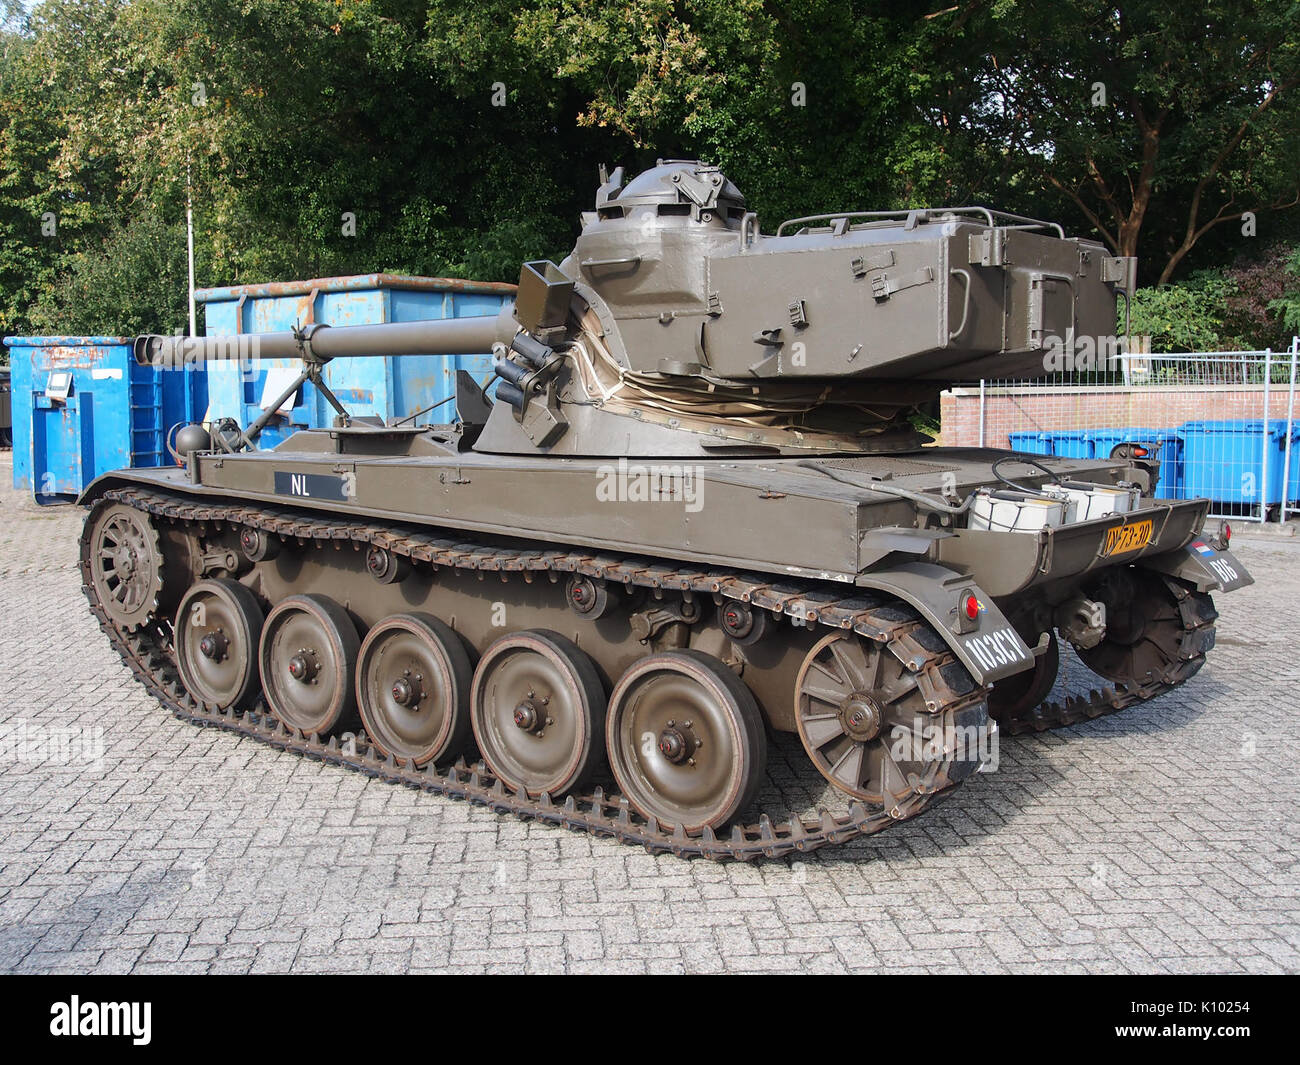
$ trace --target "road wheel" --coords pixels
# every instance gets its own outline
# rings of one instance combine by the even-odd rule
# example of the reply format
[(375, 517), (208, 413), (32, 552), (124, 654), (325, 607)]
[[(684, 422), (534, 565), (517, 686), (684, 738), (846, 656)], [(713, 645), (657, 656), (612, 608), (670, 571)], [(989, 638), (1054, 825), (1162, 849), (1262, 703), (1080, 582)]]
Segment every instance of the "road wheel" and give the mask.
[(257, 599), (247, 587), (231, 579), (201, 580), (186, 592), (179, 606), (173, 628), (177, 664), (187, 692), (206, 709), (243, 709), (250, 704), (259, 687), (258, 650), (264, 616)]
[(680, 824), (689, 834), (723, 827), (752, 804), (762, 779), (767, 749), (761, 716), (752, 693), (731, 670), (715, 658), (692, 649), (654, 654), (639, 661), (622, 676), (611, 697), (605, 733), (610, 765), (621, 790), (638, 813), (670, 830)]
[(568, 639), (546, 629), (511, 633), (495, 641), (485, 652), (474, 675), (471, 698), (471, 721), (478, 748), (489, 769), (513, 792), (524, 788), (529, 795), (560, 795), (580, 787), (601, 764), (601, 740), (606, 704), (603, 685), (591, 659)]
[(462, 638), (440, 620), (427, 614), (402, 614), (389, 617), (371, 629), (360, 648), (357, 672), (357, 698), (361, 719), (372, 742), (385, 755), (392, 755), (400, 764), (446, 763), (461, 754), (471, 739), (470, 702), (473, 669)]
[(260, 666), (263, 689), (270, 708), (281, 722), (306, 734), (328, 735), (357, 725), (354, 673), (360, 643), (356, 628), (345, 610), (336, 602), (322, 595), (293, 595), (275, 606), (265, 620), (260, 647)]

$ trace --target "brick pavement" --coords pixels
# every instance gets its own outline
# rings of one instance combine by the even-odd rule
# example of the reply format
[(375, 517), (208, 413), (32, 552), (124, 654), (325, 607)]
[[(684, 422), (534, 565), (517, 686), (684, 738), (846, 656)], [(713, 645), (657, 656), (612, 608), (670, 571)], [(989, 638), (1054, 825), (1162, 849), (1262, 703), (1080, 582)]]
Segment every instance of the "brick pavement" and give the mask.
[[(155, 704), (120, 665), (86, 612), (74, 564), (79, 510), (36, 507), (12, 490), (7, 453), (0, 461), (0, 726), (25, 730), (26, 752), (10, 744), (0, 758), (0, 972), (559, 971), (1275, 972), (1300, 970), (1296, 751), (1300, 740), (1295, 602), (1300, 596), (1300, 544), (1293, 539), (1240, 542), (1239, 554), (1261, 583), (1221, 599), (1220, 647), (1190, 687), (1114, 717), (1047, 736), (1003, 740), (998, 771), (979, 776), (930, 813), (879, 836), (789, 862), (720, 865), (683, 861), (519, 821), (270, 750), (243, 738), (181, 724)], [(819, 791), (796, 743), (774, 750), (771, 788)], [(55, 729), (72, 729), (86, 749), (50, 751)]]

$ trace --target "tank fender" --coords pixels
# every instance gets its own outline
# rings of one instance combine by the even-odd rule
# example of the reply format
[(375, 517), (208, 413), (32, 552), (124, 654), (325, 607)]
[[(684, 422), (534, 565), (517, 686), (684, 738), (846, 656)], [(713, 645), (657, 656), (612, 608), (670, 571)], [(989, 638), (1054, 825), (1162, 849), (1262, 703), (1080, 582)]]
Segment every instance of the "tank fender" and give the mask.
[[(860, 574), (855, 581), (858, 586), (878, 590), (897, 597), (915, 608), (943, 637), (955, 655), (979, 684), (984, 685), (1031, 668), (1035, 662), (1035, 655), (993, 600), (971, 578), (946, 567), (926, 562), (908, 562)], [(973, 595), (978, 603), (978, 615), (970, 620), (965, 611), (966, 600)]]
[(93, 504), (106, 492), (116, 488), (126, 487), (143, 482), (145, 479), (135, 475), (136, 471), (132, 469), (123, 469), (102, 474), (85, 487), (76, 501), (77, 505), (87, 507)]
[(1173, 551), (1142, 559), (1137, 565), (1191, 584), (1200, 592), (1229, 591), (1255, 583), (1253, 578), (1242, 564), (1228, 550), (1220, 550), (1208, 539), (1197, 537), (1184, 546)]

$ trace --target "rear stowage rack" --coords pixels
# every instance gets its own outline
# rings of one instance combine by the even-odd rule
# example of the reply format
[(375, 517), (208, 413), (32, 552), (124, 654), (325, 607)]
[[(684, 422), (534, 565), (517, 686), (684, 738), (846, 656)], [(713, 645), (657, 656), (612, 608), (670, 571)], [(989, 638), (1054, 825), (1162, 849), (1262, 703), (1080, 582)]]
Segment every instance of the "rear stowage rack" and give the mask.
[(775, 236), (781, 237), (787, 227), (800, 226), (798, 233), (811, 232), (807, 224), (819, 221), (834, 223), (840, 220), (860, 219), (881, 222), (903, 220), (905, 230), (915, 229), (917, 225), (944, 220), (957, 215), (982, 218), (989, 228), (1040, 229), (1054, 229), (1058, 238), (1065, 239), (1064, 229), (1058, 224), (978, 206), (954, 207), (892, 211), (879, 211), (835, 212), (805, 216), (784, 221), (777, 228)]

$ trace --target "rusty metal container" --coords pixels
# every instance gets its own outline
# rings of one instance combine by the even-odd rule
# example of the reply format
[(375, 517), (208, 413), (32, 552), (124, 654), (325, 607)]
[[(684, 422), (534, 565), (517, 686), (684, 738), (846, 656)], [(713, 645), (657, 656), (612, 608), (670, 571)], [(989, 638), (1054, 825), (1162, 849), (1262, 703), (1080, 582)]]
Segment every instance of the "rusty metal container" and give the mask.
[[(491, 315), (514, 295), (515, 285), (377, 273), (372, 274), (203, 289), (195, 297), (205, 305), (205, 335), (216, 336), (269, 333), (315, 323), (335, 326), (391, 323)], [(486, 352), (453, 358), (426, 357), (336, 360), (326, 369), (325, 382), (354, 416), (371, 416), (389, 420), (410, 415), (452, 397), (456, 370), (465, 369), (485, 386), (493, 381), (491, 356)], [(296, 359), (258, 359), (247, 365), (229, 362), (209, 366), (209, 421), (232, 418), (244, 425), (254, 420), (298, 371)], [(335, 413), (315, 386), (306, 383), (263, 433), (258, 446), (269, 449), (298, 429), (328, 426)]]

